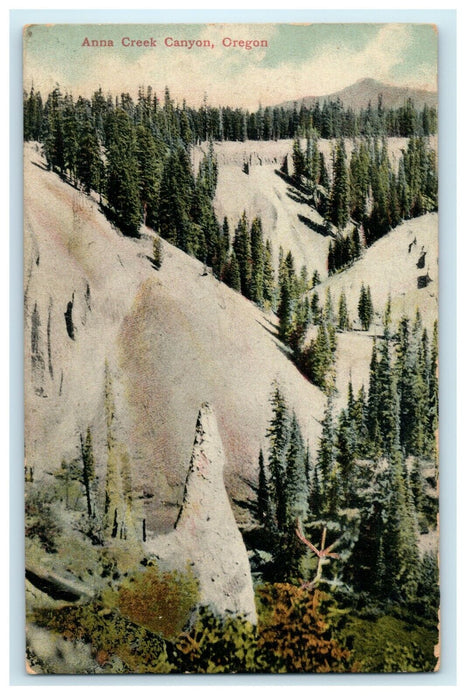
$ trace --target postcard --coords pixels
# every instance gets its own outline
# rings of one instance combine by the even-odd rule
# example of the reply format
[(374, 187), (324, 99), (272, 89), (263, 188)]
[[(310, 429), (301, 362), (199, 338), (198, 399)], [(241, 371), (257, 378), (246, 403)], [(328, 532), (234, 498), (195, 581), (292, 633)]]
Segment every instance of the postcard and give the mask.
[(26, 628), (26, 668), (32, 674), (424, 673), (438, 670), (440, 662), (438, 387), (438, 160), (437, 27), (426, 24), (41, 24), (24, 26), (24, 325)]

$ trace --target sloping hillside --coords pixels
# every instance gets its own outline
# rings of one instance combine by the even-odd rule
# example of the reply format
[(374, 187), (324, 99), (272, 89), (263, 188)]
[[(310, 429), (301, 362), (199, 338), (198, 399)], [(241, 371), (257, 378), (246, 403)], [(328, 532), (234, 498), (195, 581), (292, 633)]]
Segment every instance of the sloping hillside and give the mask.
[[(274, 257), (278, 260), (279, 246), (293, 252), (298, 270), (302, 265), (306, 265), (311, 274), (317, 268), (320, 274), (325, 274), (328, 239), (319, 232), (323, 227), (323, 219), (315, 210), (311, 210), (306, 198), (279, 175), (284, 159), (288, 156), (291, 168), (292, 140), (275, 141), (224, 142), (215, 144), (215, 151), (218, 161), (218, 182), (214, 205), (219, 222), (227, 216), (232, 235), (244, 210), (250, 222), (256, 215), (261, 217), (265, 237), (272, 241)], [(194, 154), (194, 166), (206, 148), (205, 144), (197, 148)]]
[[(228, 217), (231, 236), (244, 210), (250, 222), (256, 215), (261, 217), (265, 238), (272, 242), (274, 256), (277, 263), (280, 245), (285, 251), (292, 250), (298, 273), (301, 265), (306, 265), (310, 276), (316, 268), (323, 280), (327, 275), (327, 259), (330, 237), (325, 234), (324, 219), (309, 203), (309, 198), (290, 184), (279, 172), (286, 156), (291, 173), (293, 140), (275, 141), (215, 142), (214, 147), (218, 162), (218, 182), (214, 205), (219, 222)], [(388, 156), (394, 165), (398, 163), (402, 150), (406, 148), (409, 139), (399, 137), (387, 139)], [(328, 171), (332, 169), (332, 151), (335, 145), (333, 141), (319, 139), (317, 148), (323, 153)], [(194, 148), (193, 163), (196, 169), (201, 158), (207, 151), (207, 144)], [(349, 160), (354, 144), (353, 140), (345, 139), (345, 148)], [(437, 137), (431, 137), (431, 147), (437, 149)], [(301, 139), (301, 148), (306, 149), (305, 140)]]
[(163, 265), (157, 273), (150, 264), (151, 238), (148, 232), (139, 240), (124, 239), (101, 214), (97, 202), (80, 193), (45, 168), (38, 149), (27, 144), (25, 153), (26, 187), (25, 200), (25, 340), (26, 464), (38, 476), (59, 470), (62, 459), (71, 460), (79, 456), (80, 436), (91, 426), (97, 472), (103, 479), (106, 466), (105, 363), (112, 380), (118, 437), (127, 447), (131, 460), (135, 490), (144, 505), (148, 528), (158, 530), (172, 524), (179, 506), (192, 446), (194, 425), (200, 405), (207, 400), (215, 410), (226, 455), (226, 486), (238, 498), (251, 493), (243, 480), (255, 478), (259, 448), (265, 443), (265, 434), (270, 415), (269, 399), (273, 380), (278, 380), (314, 451), (325, 401), (321, 392), (302, 377), (275, 336), (274, 318), (265, 317), (254, 305), (212, 277), (199, 262), (163, 242)]
[(357, 307), (361, 284), (370, 285), (375, 311), (382, 315), (389, 293), (392, 300), (392, 311), (395, 319), (403, 315), (413, 318), (418, 307), (422, 310), (423, 317), (426, 324), (432, 325), (437, 315), (438, 301), (438, 214), (429, 214), (407, 221), (390, 232), (365, 251), (363, 257), (348, 269), (330, 278), (315, 290), (324, 296), (327, 286), (337, 300), (339, 295), (344, 290), (348, 301), (351, 319), (357, 319)]
[[(79, 192), (44, 167), (39, 148), (27, 144), (25, 158), (27, 188), (25, 196), (25, 340), (26, 463), (38, 473), (57, 471), (63, 459), (71, 460), (79, 454), (79, 439), (91, 425), (98, 468), (103, 476), (106, 463), (106, 436), (104, 394), (106, 362), (112, 379), (120, 439), (129, 446), (135, 488), (145, 506), (149, 527), (159, 528), (173, 521), (181, 498), (197, 412), (202, 403), (209, 400), (216, 413), (227, 456), (226, 485), (236, 499), (250, 494), (244, 480), (255, 478), (258, 450), (264, 443), (270, 412), (269, 399), (273, 380), (278, 380), (298, 418), (315, 455), (325, 400), (321, 392), (302, 377), (276, 337), (275, 317), (264, 315), (258, 308), (205, 272), (202, 264), (163, 242), (164, 260), (159, 272), (150, 263), (152, 239), (148, 230), (139, 241), (125, 238), (102, 216), (97, 202)], [(390, 292), (394, 320), (404, 313), (412, 317), (419, 305), (426, 325), (431, 327), (437, 312), (437, 215), (431, 214), (405, 223), (374, 244), (354, 266), (328, 279), (316, 288), (322, 302), (329, 287), (336, 309), (340, 293), (345, 291), (351, 320), (357, 329), (357, 306), (361, 284), (369, 285), (377, 317), (368, 334), (357, 330), (338, 335), (337, 384), (343, 402), (350, 373), (356, 390), (367, 379), (372, 340)], [(218, 145), (219, 181), (216, 199), (217, 213), (236, 221), (244, 208), (251, 219), (259, 214), (277, 252), (279, 244), (292, 251), (297, 262), (324, 273), (329, 239), (302, 222), (298, 216), (319, 217), (306, 203), (296, 201), (287, 183), (275, 171), (292, 145), (288, 142), (251, 144), (227, 143)], [(249, 161), (249, 174), (242, 172), (242, 163)]]
[(395, 325), (402, 316), (414, 319), (418, 308), (421, 312), (423, 321), (430, 333), (438, 314), (438, 214), (428, 214), (401, 224), (365, 251), (363, 257), (347, 269), (330, 277), (314, 289), (318, 293), (322, 304), (329, 288), (336, 313), (340, 296), (344, 292), (347, 301), (350, 323), (356, 329), (360, 328), (358, 317), (358, 307), (361, 285), (370, 286), (375, 315), (374, 322), (368, 332), (357, 330), (338, 334), (337, 371), (337, 386), (340, 392), (340, 402), (346, 398), (346, 388), (348, 379), (351, 373), (353, 385), (356, 390), (363, 384), (368, 388), (369, 366), (374, 335), (382, 334), (382, 320), (388, 297), (390, 294), (392, 320)]

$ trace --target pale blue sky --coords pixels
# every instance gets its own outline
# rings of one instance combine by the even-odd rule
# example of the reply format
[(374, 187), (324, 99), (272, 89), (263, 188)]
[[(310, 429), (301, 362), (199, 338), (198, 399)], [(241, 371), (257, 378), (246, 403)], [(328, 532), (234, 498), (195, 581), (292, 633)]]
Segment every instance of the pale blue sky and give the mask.
[[(207, 93), (209, 103), (254, 108), (304, 96), (326, 94), (347, 86), (362, 78), (370, 77), (392, 84), (436, 90), (437, 68), (437, 36), (434, 26), (422, 24), (315, 24), (301, 25), (279, 24), (223, 25), (192, 24), (188, 25), (75, 25), (30, 25), (24, 32), (24, 85), (27, 90), (33, 82), (36, 89), (46, 94), (57, 82), (65, 91), (89, 96), (98, 86), (113, 93), (124, 91), (135, 93), (139, 85), (151, 85), (159, 93), (168, 85), (174, 98), (198, 105)], [(249, 50), (222, 46), (224, 37), (235, 39), (267, 40), (267, 47)], [(210, 41), (210, 47), (170, 48), (163, 42), (167, 38)], [(122, 37), (156, 41), (157, 47), (122, 47)], [(81, 45), (86, 38), (113, 40), (113, 46), (93, 48)]]
[[(370, 77), (392, 84), (436, 90), (437, 68), (437, 36), (434, 26), (423, 24), (315, 24), (301, 25), (279, 24), (223, 25), (192, 24), (162, 25), (82, 25), (30, 25), (24, 32), (24, 87), (28, 90), (32, 84), (45, 95), (57, 82), (63, 90), (88, 96), (99, 86), (115, 94), (125, 90), (135, 94), (139, 85), (151, 85), (160, 94), (167, 84), (175, 98), (197, 106), (207, 93), (209, 103), (251, 108), (306, 96), (326, 94), (347, 86), (362, 78)], [(163, 41), (168, 36), (178, 39), (207, 39), (214, 48), (168, 48)], [(248, 50), (221, 46), (225, 37), (236, 39), (255, 39), (267, 41), (267, 48)], [(122, 47), (122, 37), (134, 39), (153, 39), (158, 43), (155, 48)], [(94, 48), (81, 46), (85, 38), (113, 40), (114, 46)]]

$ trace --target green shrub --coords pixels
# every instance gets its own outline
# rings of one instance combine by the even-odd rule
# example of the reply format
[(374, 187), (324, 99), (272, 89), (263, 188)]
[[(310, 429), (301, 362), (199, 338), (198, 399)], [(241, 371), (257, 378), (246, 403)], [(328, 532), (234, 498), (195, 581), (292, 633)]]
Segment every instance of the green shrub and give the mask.
[(345, 628), (343, 632), (343, 642), (347, 646), (352, 646), (354, 658), (359, 662), (361, 671), (368, 672), (426, 672), (433, 671), (436, 665), (435, 646), (438, 641), (438, 635), (436, 630), (418, 625), (410, 625), (390, 615), (384, 615), (375, 620), (353, 618)]
[(330, 595), (318, 590), (307, 590), (288, 583), (278, 583), (261, 587), (258, 591), (259, 612), (258, 647), (257, 666), (261, 671), (281, 672), (311, 672), (318, 673), (355, 671), (359, 669), (352, 661), (350, 652), (342, 647), (334, 637), (332, 615), (328, 607), (331, 600)]
[(240, 617), (219, 618), (206, 608), (199, 612), (195, 625), (188, 631), (183, 633), (176, 642), (176, 652), (178, 670), (185, 672), (198, 673), (237, 673), (251, 672), (256, 670), (257, 641), (254, 626), (248, 621)]
[(188, 572), (170, 571), (161, 572), (155, 565), (150, 564), (147, 568), (134, 574), (125, 581), (118, 590), (117, 604), (121, 614), (136, 624), (143, 626), (150, 631), (161, 635), (168, 640), (174, 638), (182, 632), (198, 600), (198, 584), (193, 575)]
[[(75, 642), (79, 640), (89, 645), (91, 656), (102, 670), (103, 673), (166, 673), (172, 671), (174, 667), (168, 661), (166, 645), (161, 637), (140, 626), (134, 624), (121, 616), (118, 612), (103, 608), (99, 600), (82, 606), (68, 606), (58, 609), (36, 610), (32, 619), (35, 624), (60, 634), (64, 640)], [(36, 663), (40, 665), (40, 659), (36, 659)]]

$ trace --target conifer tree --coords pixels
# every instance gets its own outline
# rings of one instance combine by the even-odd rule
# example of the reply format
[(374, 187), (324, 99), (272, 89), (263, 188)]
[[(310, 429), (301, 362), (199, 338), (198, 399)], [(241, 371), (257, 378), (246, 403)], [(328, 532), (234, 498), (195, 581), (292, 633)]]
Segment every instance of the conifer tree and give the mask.
[(364, 384), (359, 390), (354, 405), (354, 410), (351, 415), (355, 427), (356, 441), (356, 453), (359, 458), (368, 451), (368, 419), (367, 415), (368, 411), (368, 404)]
[(329, 192), (329, 177), (323, 153), (321, 151), (319, 154), (320, 168), (319, 166), (320, 176), (320, 184), (325, 192)]
[(107, 197), (109, 205), (114, 213), (116, 224), (124, 234), (134, 236), (138, 234), (142, 218), (142, 211), (139, 196), (137, 177), (138, 172), (136, 154), (136, 144), (134, 132), (129, 116), (123, 109), (116, 109), (114, 117), (112, 139), (107, 154)]
[(100, 149), (98, 140), (95, 132), (89, 119), (85, 119), (80, 132), (77, 152), (76, 175), (83, 187), (85, 192), (89, 194), (92, 189), (101, 192), (103, 181), (103, 164), (100, 155)]
[(309, 288), (309, 284), (308, 273), (306, 265), (303, 265), (301, 268), (298, 283), (298, 295), (305, 295)]
[(227, 217), (225, 217), (217, 239), (217, 245), (213, 260), (212, 261), (212, 267), (213, 273), (218, 279), (223, 280), (225, 279), (227, 261), (228, 257), (228, 253), (230, 246), (229, 226)]
[(334, 385), (334, 378), (332, 368), (334, 356), (334, 347), (332, 341), (332, 326), (323, 322), (319, 324), (316, 338), (311, 340), (308, 346), (301, 351), (300, 356), (300, 365), (308, 378), (317, 386), (328, 393), (331, 392)]
[(319, 296), (317, 292), (314, 292), (311, 298), (310, 308), (311, 312), (311, 316), (312, 322), (316, 325), (321, 323), (322, 317), (322, 311), (319, 304)]
[(138, 183), (139, 195), (143, 212), (143, 219), (145, 224), (151, 228), (155, 228), (157, 223), (157, 201), (158, 191), (162, 174), (163, 155), (158, 149), (151, 133), (145, 126), (139, 125), (136, 130), (136, 143), (135, 154), (138, 166)]
[(289, 437), (286, 458), (286, 474), (285, 489), (286, 511), (286, 526), (289, 531), (293, 531), (296, 518), (305, 519), (307, 512), (307, 479), (305, 459), (306, 457), (303, 439), (300, 428), (295, 413), (293, 413), (291, 418), (289, 430)]
[(326, 291), (325, 298), (323, 313), (323, 318), (326, 323), (333, 324), (335, 321), (335, 315), (334, 311), (333, 304), (330, 287), (327, 287)]
[(258, 479), (257, 502), (257, 517), (260, 524), (265, 527), (271, 527), (271, 515), (270, 504), (269, 487), (266, 475), (264, 456), (261, 447), (259, 455), (259, 470)]
[(299, 138), (295, 138), (293, 145), (292, 160), (293, 158), (293, 176), (299, 185), (305, 176), (306, 172), (306, 159), (304, 154), (301, 149)]
[(404, 467), (401, 454), (398, 450), (390, 459), (390, 480), (389, 501), (386, 524), (383, 535), (385, 554), (385, 563), (384, 592), (394, 600), (409, 602), (415, 598), (420, 577), (420, 560), (417, 542), (417, 532), (413, 509), (404, 477)]
[(339, 301), (338, 314), (338, 328), (342, 331), (346, 331), (350, 328), (348, 312), (345, 293), (342, 290)]
[(264, 248), (262, 234), (262, 226), (260, 218), (256, 217), (253, 221), (251, 227), (251, 263), (252, 267), (251, 276), (251, 299), (261, 307), (264, 301)]
[(286, 497), (285, 493), (286, 483), (286, 452), (289, 436), (289, 419), (288, 408), (283, 395), (276, 383), (271, 398), (272, 412), (272, 416), (267, 433), (269, 440), (269, 451), (268, 466), (271, 478), (271, 483), (275, 508), (275, 519), (278, 527), (281, 531), (286, 525)]
[(248, 220), (247, 221), (246, 212), (243, 212), (238, 224), (235, 234), (233, 245), (239, 267), (241, 284), (241, 293), (248, 298), (251, 298), (252, 269), (251, 244)]
[(226, 268), (225, 277), (225, 283), (229, 286), (236, 291), (241, 292), (241, 283), (240, 270), (236, 256), (235, 252), (236, 251), (232, 250), (229, 261)]
[(264, 253), (263, 276), (263, 295), (265, 303), (271, 306), (273, 305), (274, 299), (275, 283), (273, 265), (273, 259), (272, 244), (268, 238), (265, 245)]
[(320, 284), (321, 281), (320, 276), (317, 270), (314, 270), (311, 283), (311, 288), (313, 288), (319, 284)]
[(85, 490), (87, 507), (87, 511), (89, 518), (92, 514), (91, 491), (91, 483), (95, 477), (95, 468), (92, 438), (90, 427), (88, 426), (85, 439), (80, 434), (81, 452), (83, 466), (82, 475), (82, 480)]
[(324, 495), (324, 503), (325, 501), (325, 493), (329, 483), (329, 479), (336, 462), (335, 433), (333, 413), (333, 398), (330, 393), (327, 398), (327, 402), (322, 425), (322, 431), (317, 456), (316, 465), (319, 471), (319, 475), (322, 491)]
[(153, 265), (158, 271), (161, 267), (163, 259), (163, 253), (161, 240), (160, 236), (156, 235), (153, 240)]
[(34, 87), (32, 86), (28, 96), (24, 92), (23, 99), (23, 132), (25, 141), (40, 141), (42, 137), (43, 127), (43, 104), (40, 92), (35, 92)]
[(336, 434), (336, 459), (339, 469), (339, 474), (341, 481), (339, 495), (346, 508), (354, 506), (356, 494), (355, 463), (356, 437), (355, 430), (355, 426), (349, 415), (349, 407), (347, 412), (343, 410), (340, 414)]
[(378, 363), (376, 343), (374, 338), (370, 365), (369, 386), (367, 409), (367, 427), (368, 437), (376, 452), (380, 446), (381, 439), (379, 421), (379, 378)]
[(337, 144), (334, 161), (332, 186), (329, 200), (328, 211), (328, 220), (341, 231), (346, 226), (349, 217), (348, 200), (348, 183), (346, 165), (346, 157), (344, 143), (340, 140)]
[(395, 449), (399, 449), (400, 439), (399, 410), (398, 395), (396, 391), (396, 384), (395, 373), (392, 368), (390, 354), (390, 342), (386, 332), (381, 343), (380, 354), (380, 358), (377, 369), (378, 375), (377, 382), (378, 426), (380, 430), (382, 445), (385, 454), (390, 455)]
[(190, 254), (194, 254), (196, 247), (191, 224), (190, 213), (194, 190), (194, 180), (189, 159), (183, 146), (172, 147), (164, 164), (161, 178), (157, 208), (157, 228), (163, 238)]
[(63, 146), (63, 162), (64, 168), (68, 173), (71, 181), (75, 184), (76, 176), (77, 159), (78, 151), (78, 125), (76, 112), (71, 95), (66, 95), (63, 101), (62, 110)]
[(279, 289), (278, 287), (279, 300), (277, 312), (279, 319), (279, 338), (288, 345), (290, 339), (290, 335), (292, 330), (292, 317), (294, 304), (293, 285), (293, 281), (284, 262), (279, 271)]
[(63, 115), (63, 96), (57, 86), (49, 96), (46, 103), (44, 113), (45, 111), (46, 133), (44, 143), (44, 152), (49, 169), (57, 170), (63, 174), (65, 169), (64, 150)]
[(361, 324), (361, 326), (364, 331), (368, 331), (373, 320), (374, 311), (373, 308), (371, 294), (369, 286), (365, 287), (363, 283), (361, 286), (360, 295), (358, 303), (358, 313)]

